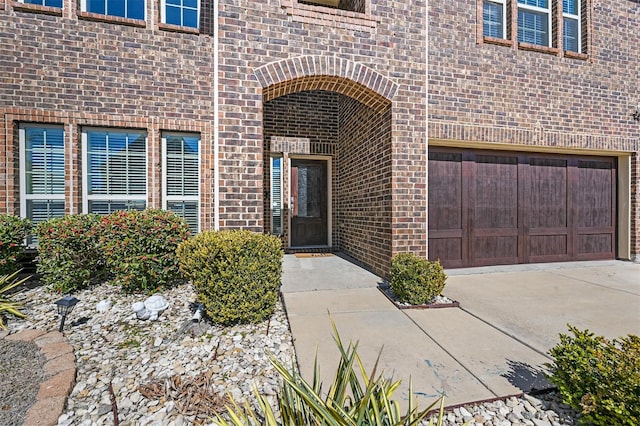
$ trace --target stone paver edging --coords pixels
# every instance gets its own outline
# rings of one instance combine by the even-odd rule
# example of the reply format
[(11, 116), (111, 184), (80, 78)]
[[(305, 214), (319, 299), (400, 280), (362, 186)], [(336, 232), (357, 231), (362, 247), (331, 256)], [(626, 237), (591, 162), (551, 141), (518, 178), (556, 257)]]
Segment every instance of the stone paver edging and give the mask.
[(43, 369), (47, 379), (40, 386), (36, 397), (36, 401), (29, 409), (26, 414), (23, 426), (35, 426), (56, 425), (60, 416), (64, 411), (66, 400), (75, 385), (76, 375), (76, 365), (73, 349), (64, 335), (57, 331), (47, 332), (40, 330), (30, 329), (6, 336), (5, 339), (17, 341), (32, 342), (38, 346), (45, 358)]

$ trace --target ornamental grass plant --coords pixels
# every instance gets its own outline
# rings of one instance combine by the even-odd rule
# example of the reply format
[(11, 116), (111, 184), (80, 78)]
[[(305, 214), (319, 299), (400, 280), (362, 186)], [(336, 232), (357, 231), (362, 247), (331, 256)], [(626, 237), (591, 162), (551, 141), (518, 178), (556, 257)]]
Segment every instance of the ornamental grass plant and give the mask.
[(19, 271), (17, 271), (9, 275), (0, 276), (0, 329), (6, 329), (7, 327), (5, 323), (5, 316), (10, 315), (19, 318), (24, 318), (25, 314), (20, 311), (23, 305), (10, 299), (9, 292), (11, 290), (27, 281), (29, 277), (26, 277), (22, 279), (17, 278)]

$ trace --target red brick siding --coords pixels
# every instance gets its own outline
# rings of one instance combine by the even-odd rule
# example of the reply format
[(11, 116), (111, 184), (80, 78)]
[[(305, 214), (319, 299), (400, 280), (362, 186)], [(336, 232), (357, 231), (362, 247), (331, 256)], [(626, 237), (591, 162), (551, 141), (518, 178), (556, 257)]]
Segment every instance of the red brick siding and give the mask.
[(338, 239), (343, 250), (370, 267), (379, 275), (387, 275), (392, 251), (391, 237), (392, 200), (391, 123), (391, 112), (390, 108), (383, 112), (378, 112), (346, 96), (341, 96), (340, 109), (340, 133), (338, 150), (337, 219)]
[[(482, 20), (477, 0), (465, 0), (456, 2), (438, 1), (429, 3), (429, 136), (431, 140), (468, 143), (503, 144), (533, 148), (576, 150), (586, 154), (590, 152), (630, 153), (632, 157), (631, 208), (631, 256), (640, 255), (639, 177), (637, 172), (638, 164), (640, 125), (632, 119), (631, 115), (640, 98), (637, 89), (640, 52), (634, 41), (640, 39), (640, 17), (636, 1), (602, 2), (589, 2), (590, 29), (588, 56), (569, 57), (519, 49), (517, 45), (509, 46), (484, 43), (477, 36), (478, 25)], [(518, 36), (513, 29), (512, 38)]]

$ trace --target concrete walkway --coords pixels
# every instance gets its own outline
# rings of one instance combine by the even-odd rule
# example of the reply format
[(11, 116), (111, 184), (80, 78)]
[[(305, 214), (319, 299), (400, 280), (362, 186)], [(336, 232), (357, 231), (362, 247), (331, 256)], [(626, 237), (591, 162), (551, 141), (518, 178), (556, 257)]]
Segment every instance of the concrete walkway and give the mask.
[(512, 395), (547, 386), (543, 373), (543, 364), (551, 360), (545, 355), (557, 340), (557, 333), (566, 331), (567, 322), (613, 337), (631, 333), (640, 335), (640, 265), (621, 262), (598, 262), (528, 266), (516, 268), (490, 268), (447, 271), (449, 278), (444, 294), (461, 303), (461, 308), (417, 310), (399, 310), (377, 288), (380, 278), (338, 256), (302, 258), (287, 254), (284, 261), (283, 292), (293, 335), (299, 365), (305, 377), (312, 378), (314, 357), (317, 353), (325, 390), (329, 387), (339, 356), (333, 339), (329, 311), (344, 342), (358, 341), (360, 355), (366, 368), (371, 370), (380, 351), (380, 367), (386, 375), (403, 381), (397, 395), (407, 401), (410, 378), (421, 407), (425, 407), (441, 394), (445, 394), (447, 406)]

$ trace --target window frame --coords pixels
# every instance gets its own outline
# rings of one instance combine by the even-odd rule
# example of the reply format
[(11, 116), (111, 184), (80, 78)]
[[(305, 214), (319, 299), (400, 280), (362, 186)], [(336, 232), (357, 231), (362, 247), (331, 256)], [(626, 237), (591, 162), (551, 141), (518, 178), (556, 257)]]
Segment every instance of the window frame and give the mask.
[[(517, 32), (517, 39), (519, 43), (526, 43), (532, 45), (552, 48), (554, 36), (553, 31), (553, 0), (547, 0), (547, 8), (543, 8), (538, 6), (534, 6), (523, 3), (519, 0), (515, 0), (517, 3), (517, 15), (515, 19), (518, 31)], [(520, 40), (520, 30), (522, 26), (520, 24), (520, 12), (521, 8), (535, 14), (544, 14), (547, 18), (547, 26), (546, 30), (547, 44), (543, 44), (533, 43), (529, 41)]]
[(42, 4), (38, 3), (34, 3), (23, 0), (18, 0), (19, 3), (26, 5), (37, 6), (46, 8), (57, 9), (63, 9), (64, 7), (64, 0), (60, 0), (61, 5), (59, 6), (46, 5), (47, 0), (42, 0)]
[[(284, 181), (284, 157), (281, 155), (272, 155), (270, 157), (270, 201), (269, 209), (270, 213), (270, 233), (273, 235), (284, 235), (284, 193), (283, 189)], [(279, 177), (277, 183), (279, 187), (279, 198), (277, 201), (276, 198), (274, 188), (274, 163), (277, 159), (280, 161), (279, 170)], [(275, 232), (275, 224), (274, 205), (276, 201), (279, 203), (280, 211), (280, 219), (279, 232)]]
[[(59, 124), (29, 123), (20, 123), (18, 127), (19, 143), (19, 186), (20, 208), (20, 216), (27, 219), (33, 220), (28, 214), (28, 201), (62, 201), (64, 208), (63, 216), (66, 212), (67, 205), (66, 200), (66, 169), (67, 165), (66, 148), (66, 132), (64, 126)], [(62, 193), (54, 194), (27, 194), (27, 163), (26, 128), (45, 129), (55, 129), (62, 130), (63, 145), (62, 149), (63, 171)], [(28, 239), (27, 243), (30, 247), (36, 242)], [(49, 219), (62, 216), (48, 216)]]
[[(196, 13), (197, 11), (196, 21), (197, 25), (194, 27), (182, 24), (180, 25), (167, 22), (167, 4), (166, 0), (160, 0), (160, 9), (161, 23), (165, 25), (174, 25), (179, 27), (200, 30), (200, 23), (201, 15), (200, 17), (201, 9), (201, 0), (197, 0), (197, 8)], [(181, 12), (186, 7), (182, 4), (180, 7)], [(192, 9), (191, 7), (187, 7), (187, 9)]]
[[(167, 131), (161, 133), (161, 156), (162, 162), (161, 173), (162, 209), (167, 210), (168, 202), (184, 202), (188, 201), (193, 202), (195, 201), (197, 206), (197, 221), (196, 232), (200, 232), (201, 228), (201, 189), (202, 139), (201, 134), (197, 133)], [(196, 137), (198, 138), (197, 185), (197, 195), (182, 196), (174, 195), (168, 195), (167, 168), (167, 135), (173, 136)]]
[[(93, 15), (103, 16), (111, 18), (122, 19), (136, 21), (146, 21), (147, 17), (147, 4), (146, 0), (136, 0), (142, 2), (143, 7), (142, 11), (143, 15), (142, 18), (134, 18), (126, 16), (113, 15), (108, 13), (107, 8), (107, 4), (109, 0), (102, 0), (105, 4), (105, 12), (103, 13), (88, 10), (88, 0), (81, 0), (81, 6), (80, 10), (82, 13), (95, 14)], [(127, 9), (125, 4), (125, 13)], [(124, 0), (127, 1), (133, 1), (131, 0)]]
[(502, 9), (502, 23), (501, 21), (502, 29), (502, 36), (496, 38), (508, 40), (507, 27), (507, 16), (508, 12), (507, 7), (507, 0), (482, 0), (482, 11), (483, 15), (482, 24), (482, 33), (483, 37), (490, 37), (495, 38), (494, 36), (485, 35), (484, 30), (485, 21), (484, 18), (484, 7), (486, 3), (492, 3), (500, 5)]
[[(82, 209), (83, 213), (89, 213), (89, 201), (120, 201), (125, 202), (136, 201), (144, 199), (145, 208), (148, 208), (149, 184), (148, 173), (147, 173), (149, 162), (149, 136), (146, 129), (124, 128), (86, 127), (81, 128), (82, 171)], [(145, 190), (144, 194), (125, 195), (119, 194), (99, 194), (89, 195), (89, 177), (88, 173), (89, 169), (88, 133), (92, 131), (96, 131), (112, 133), (118, 133), (139, 132), (144, 134), (145, 142), (145, 168), (144, 172)]]
[[(562, 29), (563, 33), (562, 42), (562, 50), (577, 53), (582, 53), (582, 18), (582, 6), (583, 8), (582, 2), (585, 0), (574, 0), (576, 3), (576, 8), (577, 14), (568, 13), (564, 11), (564, 1), (562, 1), (562, 16), (563, 22)], [(577, 22), (577, 32), (576, 36), (577, 42), (577, 50), (568, 50), (565, 41), (566, 34), (565, 33), (565, 24), (566, 20), (572, 20)]]

